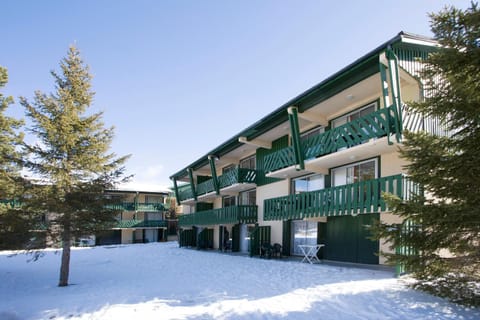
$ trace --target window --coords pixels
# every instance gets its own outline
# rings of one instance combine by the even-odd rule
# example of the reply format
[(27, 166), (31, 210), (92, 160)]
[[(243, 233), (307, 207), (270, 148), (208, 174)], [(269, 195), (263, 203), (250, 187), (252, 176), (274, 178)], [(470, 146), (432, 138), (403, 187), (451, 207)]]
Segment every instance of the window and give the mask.
[(291, 233), (292, 245), (292, 255), (299, 255), (303, 256), (301, 249), (297, 246), (302, 245), (317, 245), (317, 228), (318, 222), (314, 221), (292, 221)]
[(234, 170), (235, 169), (235, 165), (232, 164), (222, 168), (222, 174), (225, 174)]
[(150, 195), (145, 195), (145, 202), (148, 203), (163, 203), (163, 198), (162, 196)]
[(241, 168), (252, 169), (252, 170), (256, 169), (256, 157), (257, 156), (253, 155), (240, 161), (239, 167)]
[(292, 193), (294, 194), (298, 194), (298, 193), (311, 191), (324, 189), (324, 176), (321, 174), (314, 174), (316, 175), (311, 175), (298, 178), (292, 180)]
[(367, 105), (347, 114), (336, 119), (331, 122), (332, 128), (335, 128), (347, 123), (371, 113), (375, 112), (377, 108), (377, 102), (373, 102), (373, 103)]
[(236, 200), (235, 196), (227, 196), (223, 198), (223, 207), (228, 207), (237, 205), (236, 204)]
[(242, 192), (239, 195), (239, 201), (240, 205), (256, 205), (256, 191), (254, 188), (253, 190)]
[(300, 138), (302, 142), (303, 142), (314, 136), (318, 135), (324, 132), (324, 127), (322, 127), (320, 126), (305, 132), (300, 135)]
[(374, 159), (338, 168), (332, 169), (332, 182), (333, 186), (336, 186), (354, 183), (362, 181), (365, 181), (377, 178), (377, 159)]

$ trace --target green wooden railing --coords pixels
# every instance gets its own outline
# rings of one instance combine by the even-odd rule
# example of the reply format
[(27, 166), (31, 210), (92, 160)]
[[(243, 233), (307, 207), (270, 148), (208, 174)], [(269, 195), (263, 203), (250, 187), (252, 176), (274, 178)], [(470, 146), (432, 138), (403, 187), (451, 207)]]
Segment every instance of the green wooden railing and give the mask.
[(224, 174), (218, 177), (219, 187), (220, 189), (228, 187), (238, 183), (256, 183), (257, 171), (253, 169), (242, 168), (236, 167), (235, 169), (231, 170)]
[[(257, 171), (253, 169), (249, 169), (237, 167), (218, 177), (219, 189), (225, 188), (233, 185), (239, 183), (256, 183)], [(212, 178), (207, 180), (200, 183), (196, 186), (197, 197), (198, 196), (204, 195), (215, 191), (215, 186)], [(184, 186), (181, 190), (179, 187), (179, 197), (181, 202), (182, 201), (195, 198), (190, 186)]]
[(123, 203), (112, 205), (108, 205), (107, 208), (118, 210), (127, 211), (153, 212), (164, 211), (165, 209), (164, 205), (161, 203), (152, 203), (130, 202), (123, 202)]
[(133, 219), (135, 220), (120, 220), (115, 227), (116, 228), (124, 229), (129, 228), (165, 228), (168, 226), (168, 222), (165, 220), (139, 220)]
[[(398, 113), (394, 106), (387, 107), (377, 110), (377, 111), (320, 134), (311, 137), (302, 142), (301, 150), (304, 154), (304, 159), (307, 160), (333, 153), (340, 149), (352, 147), (363, 143), (373, 138), (378, 138), (394, 134), (397, 141), (400, 141), (401, 135), (401, 130)], [(271, 172), (294, 165), (296, 164), (293, 147), (291, 146), (270, 154), (265, 157), (265, 172)]]
[(234, 206), (216, 209), (202, 211), (195, 213), (182, 215), (178, 216), (178, 222), (180, 227), (207, 225), (229, 224), (244, 223), (257, 223), (257, 205), (240, 205), (238, 206)]
[(211, 192), (215, 191), (215, 188), (213, 179), (208, 179), (210, 180), (207, 180), (198, 184), (196, 189), (197, 195), (202, 195), (207, 194)]
[(0, 206), (4, 206), (4, 207), (12, 209), (16, 208), (20, 208), (22, 205), (22, 203), (20, 201), (16, 200), (0, 200)]
[(419, 189), (417, 185), (413, 183), (404, 176), (400, 174), (391, 176), (350, 184), (314, 191), (274, 198), (264, 200), (264, 220), (278, 220), (299, 219), (326, 216), (353, 215), (359, 214), (374, 213), (387, 210), (387, 205), (382, 196), (383, 192), (391, 193), (405, 200), (410, 197), (411, 192), (418, 193)]
[(185, 185), (178, 188), (178, 192), (179, 200), (182, 201), (189, 199), (193, 199), (194, 197), (193, 192), (190, 185)]

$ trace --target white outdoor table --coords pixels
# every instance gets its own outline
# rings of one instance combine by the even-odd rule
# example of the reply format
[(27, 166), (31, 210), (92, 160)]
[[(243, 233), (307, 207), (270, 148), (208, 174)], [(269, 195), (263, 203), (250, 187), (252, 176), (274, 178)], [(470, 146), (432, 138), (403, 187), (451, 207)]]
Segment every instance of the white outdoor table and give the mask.
[(326, 246), (323, 244), (318, 244), (316, 245), (298, 245), (298, 246), (304, 255), (304, 257), (301, 262), (307, 261), (308, 263), (312, 264), (315, 262), (320, 262), (320, 261), (317, 256), (317, 254), (321, 247)]

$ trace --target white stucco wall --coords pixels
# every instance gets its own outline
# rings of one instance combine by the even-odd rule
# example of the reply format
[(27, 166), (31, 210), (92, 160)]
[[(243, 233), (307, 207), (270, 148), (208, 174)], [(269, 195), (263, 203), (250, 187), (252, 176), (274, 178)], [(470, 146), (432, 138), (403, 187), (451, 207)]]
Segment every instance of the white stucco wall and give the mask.
[(257, 193), (256, 198), (258, 209), (258, 221), (259, 225), (264, 226), (271, 226), (271, 243), (282, 243), (282, 221), (263, 221), (264, 205), (264, 200), (266, 199), (288, 195), (290, 187), (290, 179), (285, 180), (269, 184), (263, 186), (257, 187)]

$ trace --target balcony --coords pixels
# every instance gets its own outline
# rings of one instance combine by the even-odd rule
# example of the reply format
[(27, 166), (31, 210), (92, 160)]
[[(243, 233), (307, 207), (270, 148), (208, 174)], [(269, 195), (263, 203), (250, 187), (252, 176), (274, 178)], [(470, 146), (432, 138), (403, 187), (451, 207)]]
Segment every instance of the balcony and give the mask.
[[(301, 148), (307, 171), (310, 163), (312, 166), (318, 165), (315, 160), (338, 151), (345, 150), (363, 144), (372, 152), (378, 152), (381, 145), (376, 140), (382, 138), (389, 139), (390, 135), (394, 134), (397, 140), (400, 140), (401, 128), (398, 113), (394, 107), (391, 106), (387, 108), (383, 108), (365, 116), (354, 120), (345, 124), (309, 138), (301, 142)], [(291, 167), (296, 172), (296, 166), (294, 150), (291, 146), (270, 154), (265, 157), (265, 171), (269, 177), (276, 177), (280, 178), (284, 177), (283, 173), (275, 174), (276, 171)], [(369, 141), (373, 141), (370, 146), (365, 145)], [(323, 167), (327, 168), (329, 164), (325, 164)], [(390, 145), (385, 141), (384, 146)], [(349, 153), (347, 157), (353, 156)]]
[(376, 213), (388, 210), (386, 202), (382, 198), (382, 192), (391, 193), (403, 199), (409, 198), (412, 191), (418, 192), (419, 188), (404, 176), (400, 174), (391, 176), (319, 190), (264, 200), (264, 221), (298, 219), (328, 216), (353, 215), (371, 213)]
[[(217, 178), (219, 187), (221, 193), (226, 194), (230, 192), (236, 192), (256, 186), (257, 171), (253, 169), (241, 168), (237, 167), (229, 171)], [(209, 197), (215, 197), (216, 195), (213, 179), (209, 179), (196, 185), (196, 195), (204, 200)], [(183, 201), (195, 198), (194, 197), (191, 187), (189, 186), (183, 186), (178, 190), (180, 201)]]
[(20, 201), (16, 200), (0, 200), (0, 206), (5, 207), (3, 208), (12, 209), (19, 208), (23, 205), (22, 204)]
[(152, 203), (130, 202), (123, 202), (123, 203), (112, 205), (107, 207), (112, 209), (124, 211), (130, 211), (151, 212), (160, 212), (165, 210), (164, 204), (160, 203)]
[(169, 223), (165, 220), (139, 220), (133, 219), (135, 220), (120, 220), (114, 228), (115, 229), (139, 229), (144, 228), (148, 229), (149, 228), (167, 228), (168, 224)]
[(240, 205), (238, 206), (233, 206), (222, 208), (203, 211), (191, 214), (180, 215), (178, 218), (179, 227), (187, 227), (191, 226), (228, 224), (247, 223), (257, 223), (257, 205)]

